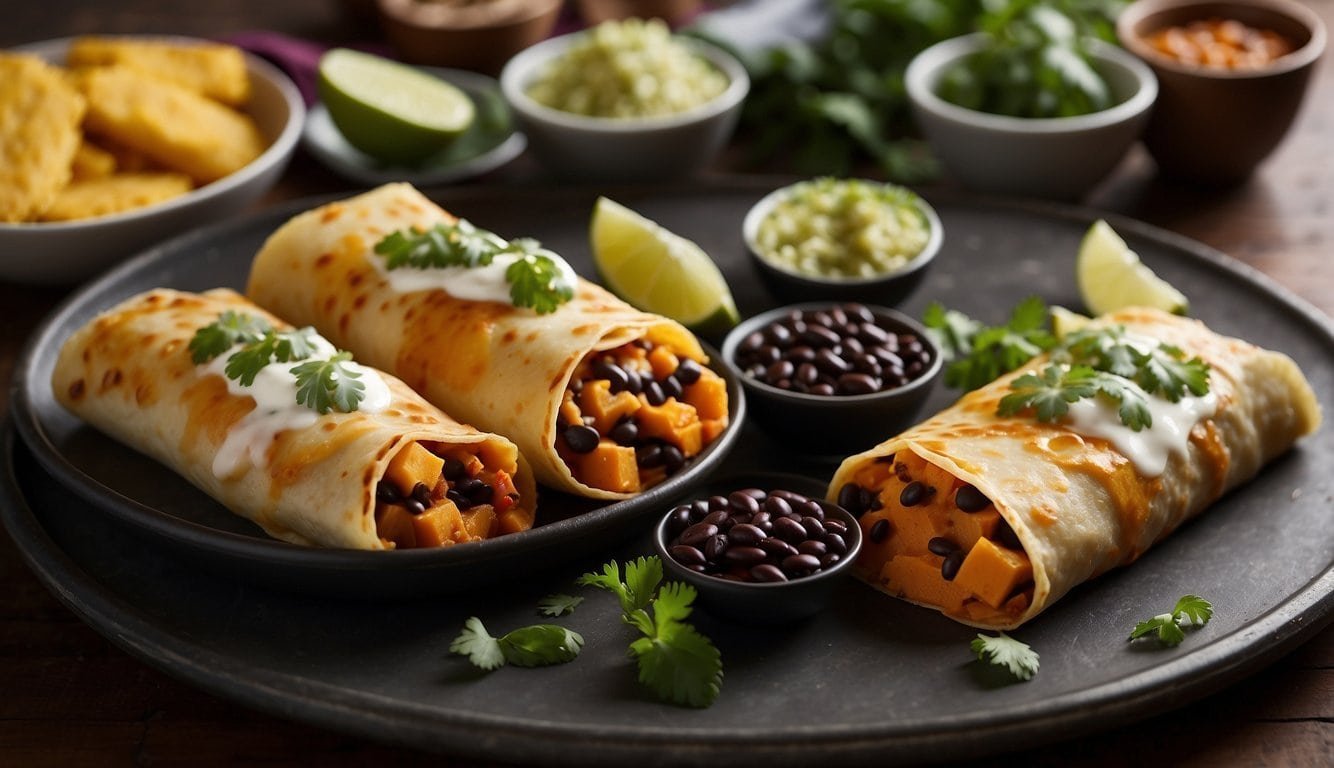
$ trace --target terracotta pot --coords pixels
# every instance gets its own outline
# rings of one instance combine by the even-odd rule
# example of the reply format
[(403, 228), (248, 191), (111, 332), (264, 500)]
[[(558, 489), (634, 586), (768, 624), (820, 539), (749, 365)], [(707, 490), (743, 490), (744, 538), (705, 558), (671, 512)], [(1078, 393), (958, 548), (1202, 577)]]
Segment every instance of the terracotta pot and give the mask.
[(376, 0), (385, 33), (393, 47), (408, 61), (420, 64), (467, 69), (494, 75), (516, 53), (546, 38), (554, 27), (562, 5), (562, 0), (494, 0), (488, 3), (460, 7), (417, 0)]

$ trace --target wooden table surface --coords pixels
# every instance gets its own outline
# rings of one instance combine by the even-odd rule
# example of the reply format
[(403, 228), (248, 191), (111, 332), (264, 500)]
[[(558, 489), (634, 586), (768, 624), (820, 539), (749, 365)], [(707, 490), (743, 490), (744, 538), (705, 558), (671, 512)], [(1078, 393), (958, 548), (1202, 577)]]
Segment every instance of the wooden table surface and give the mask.
[[(0, 533), (0, 765), (236, 764), (240, 763), (346, 765), (383, 764), (464, 765), (463, 761), (424, 755), (263, 715), (187, 686), (129, 656), (75, 618), (26, 570), (10, 537)], [(1287, 140), (1248, 184), (1228, 190), (1203, 190), (1169, 184), (1157, 178), (1150, 159), (1135, 149), (1111, 179), (1085, 202), (1092, 207), (1134, 217), (1206, 243), (1270, 275), (1327, 315), (1334, 315), (1334, 57), (1326, 53), (1304, 109)], [(1334, 627), (1328, 627), (1303, 646), (1260, 673), (1202, 700), (1121, 729), (1001, 757), (1003, 765), (1334, 766)], [(167, 0), (127, 0), (119, 3), (3, 0), (0, 4), (0, 47), (72, 34), (95, 32), (165, 32), (217, 37), (252, 29), (271, 29), (335, 44), (365, 39), (367, 27), (350, 20), (337, 0), (215, 0), (209, 3), (174, 3)], [(0, 381), (7, 382), (23, 340), (69, 289), (0, 283)], [(299, 153), (283, 180), (264, 202), (348, 188), (348, 184)], [(520, 183), (532, 176), (532, 163), (523, 158), (513, 167), (481, 183)], [(1334, 0), (1308, 0), (1330, 29), (1334, 31)], [(0, 409), (8, 409), (7, 388), (0, 390)]]

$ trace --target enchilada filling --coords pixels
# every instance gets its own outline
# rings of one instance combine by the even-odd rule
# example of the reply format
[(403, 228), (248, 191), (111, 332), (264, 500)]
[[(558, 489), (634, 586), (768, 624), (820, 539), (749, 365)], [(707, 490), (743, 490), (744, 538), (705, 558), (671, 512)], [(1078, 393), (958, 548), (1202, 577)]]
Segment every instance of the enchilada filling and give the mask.
[(1022, 616), (1033, 600), (1034, 586), (1032, 564), (1020, 541), (990, 500), (977, 489), (908, 450), (867, 463), (839, 492), (839, 504), (859, 515), (865, 541), (856, 566), (861, 578), (883, 587), (886, 591), (918, 603), (935, 606), (947, 615), (975, 622)]
[(592, 352), (578, 364), (563, 397), (557, 416), (556, 451), (577, 481), (594, 488), (621, 493), (635, 493), (652, 486), (679, 471), (724, 431), (728, 422), (727, 388), (723, 378), (691, 358), (679, 358), (669, 347), (641, 339), (609, 350)]
[(492, 455), (485, 444), (449, 445), (430, 442), (411, 442), (393, 457), (376, 489), (375, 517), (378, 535), (387, 548), (403, 549), (447, 546), (529, 529), (533, 522), (533, 512), (525, 507), (512, 480), (512, 469), (499, 468), (500, 458)]

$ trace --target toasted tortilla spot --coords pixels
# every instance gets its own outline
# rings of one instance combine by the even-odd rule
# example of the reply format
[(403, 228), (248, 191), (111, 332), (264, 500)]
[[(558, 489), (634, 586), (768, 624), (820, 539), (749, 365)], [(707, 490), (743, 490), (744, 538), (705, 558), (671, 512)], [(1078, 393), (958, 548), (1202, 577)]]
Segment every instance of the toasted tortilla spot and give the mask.
[(357, 287), (363, 282), (365, 277), (364, 273), (358, 272), (349, 273), (348, 280), (348, 284), (353, 287)]
[(80, 401), (86, 393), (86, 387), (84, 379), (80, 378), (73, 382), (68, 389), (68, 393), (71, 400)]
[(330, 294), (332, 295), (327, 296), (323, 303), (324, 313), (332, 313), (337, 303), (337, 296)]
[(117, 368), (111, 368), (104, 372), (102, 379), (101, 390), (104, 392), (109, 389), (116, 387), (122, 382), (123, 376), (122, 372)]
[(344, 209), (342, 205), (335, 203), (326, 206), (321, 216), (322, 223), (330, 223), (335, 221), (341, 217)]
[(513, 329), (511, 329), (501, 336), (501, 343), (507, 345), (513, 343), (517, 337), (517, 332)]
[(317, 269), (329, 266), (334, 261), (334, 255), (330, 253), (324, 253), (316, 258), (314, 264)]
[(574, 327), (571, 332), (574, 336), (582, 336), (595, 331), (600, 327), (598, 325), (586, 324)]
[(366, 303), (368, 298), (365, 294), (357, 296), (353, 301), (353, 305), (355, 309), (362, 309)]

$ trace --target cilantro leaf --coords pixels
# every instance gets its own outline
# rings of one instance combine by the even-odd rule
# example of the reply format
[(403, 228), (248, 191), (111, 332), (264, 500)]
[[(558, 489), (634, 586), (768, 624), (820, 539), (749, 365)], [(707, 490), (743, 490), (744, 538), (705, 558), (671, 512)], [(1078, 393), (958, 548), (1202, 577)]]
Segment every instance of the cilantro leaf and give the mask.
[(996, 637), (980, 634), (969, 645), (979, 660), (1004, 667), (1019, 680), (1024, 681), (1030, 680), (1039, 669), (1039, 655), (1026, 644), (1012, 638), (1002, 632)]
[(257, 341), (271, 330), (269, 323), (261, 318), (231, 310), (222, 312), (217, 321), (197, 330), (188, 345), (193, 361), (196, 365), (203, 364), (224, 353), (239, 343), (251, 343)]
[(511, 301), (514, 306), (532, 308), (538, 315), (554, 312), (559, 306), (573, 298), (573, 287), (561, 281), (561, 272), (554, 259), (535, 250), (524, 253), (507, 267), (505, 276), (511, 287)]
[(972, 340), (983, 325), (959, 311), (946, 309), (939, 301), (932, 301), (924, 311), (922, 319), (929, 333), (941, 349), (946, 359), (953, 360), (967, 355), (972, 350)]
[(489, 634), (481, 621), (476, 617), (471, 617), (466, 620), (463, 630), (451, 643), (449, 649), (452, 653), (467, 656), (472, 664), (484, 670), (493, 670), (505, 664), (505, 655), (498, 640)]
[(1090, 381), (1095, 371), (1083, 366), (1064, 371), (1058, 365), (1049, 365), (1038, 375), (1030, 373), (1019, 377), (1010, 383), (1010, 387), (1013, 391), (1000, 399), (997, 412), (1000, 416), (1010, 416), (1032, 409), (1040, 422), (1055, 422), (1068, 413), (1069, 403), (1094, 395), (1098, 387)]
[(511, 631), (499, 639), (498, 645), (506, 661), (511, 664), (523, 667), (535, 667), (570, 662), (578, 656), (585, 640), (578, 633), (556, 625), (542, 624), (529, 626)]
[(988, 327), (954, 310), (947, 310), (936, 302), (929, 306), (923, 316), (923, 321), (950, 361), (945, 370), (945, 381), (948, 386), (969, 391), (990, 382), (1002, 374), (1019, 368), (1035, 356), (1055, 346), (1056, 340), (1045, 327), (1049, 309), (1039, 297), (1031, 296), (1016, 305), (1005, 325)]
[(557, 617), (573, 613), (577, 606), (583, 602), (584, 598), (580, 596), (572, 596), (564, 594), (551, 594), (540, 600), (538, 606), (541, 613), (546, 616)]
[(342, 351), (325, 360), (310, 360), (291, 368), (297, 382), (297, 402), (324, 414), (336, 409), (345, 413), (353, 412), (364, 398), (365, 386), (359, 379), (361, 374), (344, 365), (352, 359), (350, 352)]
[(576, 584), (583, 586), (593, 586), (613, 592), (618, 597), (623, 613), (628, 613), (636, 609), (628, 590), (621, 580), (619, 563), (614, 560), (604, 564), (602, 573), (590, 572), (583, 575), (577, 579)]
[(645, 608), (653, 601), (655, 592), (663, 578), (663, 568), (660, 558), (654, 557), (641, 557), (626, 564), (625, 573), (625, 584), (631, 599), (631, 603), (634, 608)]
[(1163, 344), (1152, 350), (1140, 361), (1141, 368), (1134, 380), (1149, 393), (1161, 392), (1169, 401), (1178, 402), (1187, 392), (1196, 396), (1202, 396), (1209, 391), (1208, 379), (1209, 365), (1197, 357), (1186, 360), (1184, 352), (1175, 346)]
[(1127, 640), (1131, 641), (1152, 634), (1156, 634), (1157, 640), (1163, 645), (1173, 648), (1185, 640), (1185, 634), (1181, 625), (1186, 624), (1197, 627), (1206, 624), (1213, 616), (1213, 605), (1198, 595), (1188, 594), (1179, 599), (1170, 613), (1161, 614), (1137, 623)]

